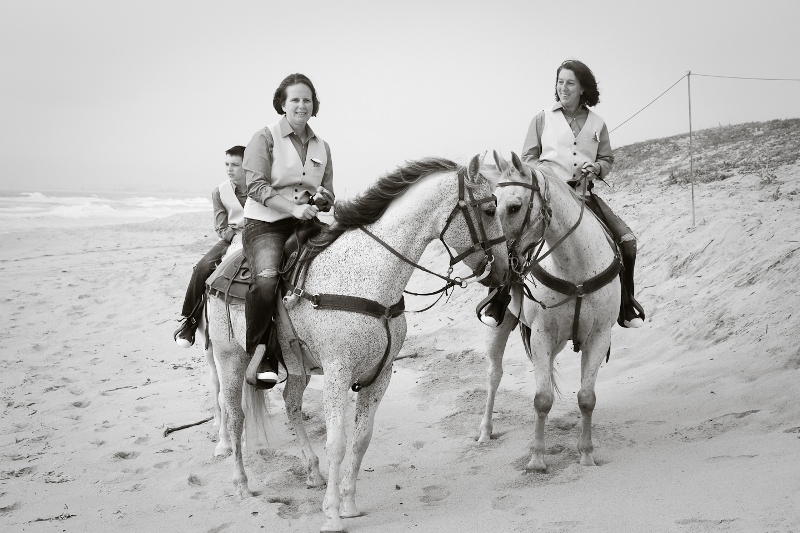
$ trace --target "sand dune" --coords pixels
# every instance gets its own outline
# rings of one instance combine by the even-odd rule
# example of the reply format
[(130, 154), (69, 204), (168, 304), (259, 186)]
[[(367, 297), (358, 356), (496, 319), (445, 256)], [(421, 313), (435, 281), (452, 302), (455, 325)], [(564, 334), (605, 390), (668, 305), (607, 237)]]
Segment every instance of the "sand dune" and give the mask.
[[(344, 520), (348, 531), (689, 532), (734, 531), (800, 531), (800, 351), (797, 346), (800, 307), (796, 279), (800, 266), (800, 164), (778, 168), (778, 182), (762, 186), (757, 176), (742, 175), (696, 186), (697, 224), (691, 227), (690, 189), (653, 183), (600, 193), (638, 232), (640, 245), (637, 275), (640, 299), (650, 314), (645, 328), (635, 331), (615, 329), (610, 362), (603, 364), (597, 386), (594, 436), (596, 469), (577, 465), (579, 359), (568, 346), (556, 361), (561, 391), (548, 423), (548, 473), (525, 473), (533, 429), (533, 374), (516, 333), (511, 337), (497, 401), (493, 440), (484, 446), (475, 443), (485, 395), (484, 327), (474, 317), (474, 306), (484, 293), (479, 287), (458, 291), (426, 313), (409, 315), (409, 336), (376, 420), (375, 433), (360, 474), (358, 503), (366, 516)], [(201, 349), (180, 350), (170, 338), (192, 264), (215, 242), (209, 213), (176, 216), (148, 223), (76, 229), (39, 230), (7, 236), (0, 259), (0, 317), (0, 357), (3, 421), (0, 437), (0, 531), (318, 531), (324, 489), (305, 489), (299, 448), (288, 428), (279, 391), (270, 393), (272, 405), (270, 449), (245, 451), (253, 498), (238, 500), (233, 494), (231, 458), (213, 458), (216, 430), (210, 423), (163, 436), (164, 427), (205, 419), (212, 406)], [(321, 411), (321, 378), (315, 378), (306, 394), (307, 427), (324, 466), (324, 418)], [(437, 279), (415, 273), (410, 289), (437, 288)], [(441, 250), (426, 251), (425, 265), (444, 270)], [(421, 308), (431, 299), (409, 298), (409, 309)]]

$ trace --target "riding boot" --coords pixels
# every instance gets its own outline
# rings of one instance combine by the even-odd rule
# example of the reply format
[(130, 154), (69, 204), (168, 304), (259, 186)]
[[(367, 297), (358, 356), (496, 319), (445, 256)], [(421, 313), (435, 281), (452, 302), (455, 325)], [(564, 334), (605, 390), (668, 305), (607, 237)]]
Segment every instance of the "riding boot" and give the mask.
[(622, 326), (628, 328), (638, 328), (644, 325), (645, 313), (643, 308), (634, 297), (634, 271), (637, 247), (635, 238), (627, 239), (623, 238), (619, 244), (623, 266), (621, 274), (622, 286), (622, 304), (618, 323)]
[(476, 311), (481, 322), (491, 327), (497, 327), (503, 322), (505, 313), (511, 300), (510, 291), (510, 286), (504, 286), (498, 289), (490, 289), (487, 297), (478, 304)]
[(252, 285), (246, 296), (245, 314), (246, 318), (246, 347), (251, 356), (251, 360), (246, 370), (245, 377), (246, 382), (259, 389), (271, 389), (277, 382), (278, 363), (277, 342), (277, 336), (275, 332), (275, 326), (272, 320), (275, 308), (277, 295), (274, 290), (268, 291), (267, 295), (258, 296)]
[(204, 299), (202, 296), (194, 305), (190, 312), (180, 318), (181, 324), (174, 332), (173, 337), (178, 346), (184, 348), (190, 348), (194, 343), (196, 330), (204, 308)]

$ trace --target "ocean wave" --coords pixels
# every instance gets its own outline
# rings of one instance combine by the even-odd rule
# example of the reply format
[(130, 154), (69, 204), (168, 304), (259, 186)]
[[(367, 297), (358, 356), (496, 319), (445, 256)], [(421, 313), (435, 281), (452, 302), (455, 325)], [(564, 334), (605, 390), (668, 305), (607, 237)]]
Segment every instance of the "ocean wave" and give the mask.
[(209, 198), (193, 197), (183, 198), (117, 194), (113, 195), (89, 194), (85, 195), (55, 194), (33, 191), (0, 194), (0, 220), (3, 226), (0, 232), (36, 227), (57, 227), (60, 221), (72, 221), (70, 225), (98, 225), (151, 220), (176, 214), (211, 210), (211, 202)]

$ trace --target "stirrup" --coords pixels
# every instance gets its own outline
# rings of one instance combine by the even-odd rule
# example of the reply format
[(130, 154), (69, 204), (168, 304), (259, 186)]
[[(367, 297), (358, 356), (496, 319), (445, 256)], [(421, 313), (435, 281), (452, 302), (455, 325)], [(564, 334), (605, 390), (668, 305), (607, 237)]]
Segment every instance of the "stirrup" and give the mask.
[[(245, 375), (245, 381), (250, 385), (258, 389), (271, 389), (277, 382), (277, 375), (274, 371), (260, 368), (265, 361), (266, 357), (266, 345), (259, 344), (256, 349), (246, 370)], [(260, 378), (263, 374), (264, 378)]]

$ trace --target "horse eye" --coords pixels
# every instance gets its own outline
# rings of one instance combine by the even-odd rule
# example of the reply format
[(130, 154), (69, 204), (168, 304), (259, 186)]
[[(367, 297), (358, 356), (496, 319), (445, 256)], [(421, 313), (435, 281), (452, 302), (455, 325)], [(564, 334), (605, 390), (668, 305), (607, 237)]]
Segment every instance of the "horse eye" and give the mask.
[(496, 212), (496, 208), (493, 204), (491, 206), (484, 208), (484, 213), (491, 218), (495, 217)]
[(517, 205), (512, 205), (510, 206), (509, 206), (508, 210), (511, 214), (515, 214), (519, 212), (521, 208), (521, 206)]

